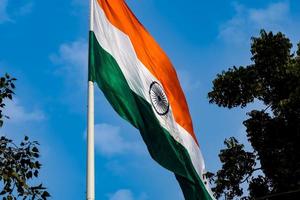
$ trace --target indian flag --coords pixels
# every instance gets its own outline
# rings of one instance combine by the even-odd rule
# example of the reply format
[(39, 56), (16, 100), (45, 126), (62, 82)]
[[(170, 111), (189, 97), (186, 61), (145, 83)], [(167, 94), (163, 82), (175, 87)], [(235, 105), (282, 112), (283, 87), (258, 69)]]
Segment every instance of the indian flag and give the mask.
[(161, 165), (174, 173), (181, 187), (186, 200), (200, 200), (213, 199), (207, 181), (204, 176), (205, 170), (203, 158), (199, 148), (199, 144), (194, 133), (192, 122), (185, 97), (180, 85), (176, 72), (167, 56), (157, 43), (134, 15), (126, 4), (124, 0), (93, 0), (91, 16), (91, 26), (89, 42), (89, 80), (97, 83), (100, 88), (114, 109), (120, 116), (128, 121), (139, 130), (144, 141), (152, 158)]

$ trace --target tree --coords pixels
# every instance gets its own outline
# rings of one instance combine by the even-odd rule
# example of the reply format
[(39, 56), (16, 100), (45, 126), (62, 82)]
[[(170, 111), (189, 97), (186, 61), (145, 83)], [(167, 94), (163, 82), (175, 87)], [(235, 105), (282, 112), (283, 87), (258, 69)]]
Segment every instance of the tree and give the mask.
[[(30, 185), (33, 179), (37, 178), (39, 176), (39, 172), (41, 165), (38, 159), (40, 155), (38, 147), (39, 143), (36, 141), (30, 141), (27, 135), (18, 147), (11, 139), (3, 136), (0, 139), (0, 181), (3, 183), (0, 185), (4, 187), (0, 191), (0, 196), (2, 196), (4, 200), (11, 200), (16, 199), (19, 197), (23, 199), (41, 199), (46, 200), (50, 195), (42, 184), (34, 185)], [(5, 107), (4, 101), (7, 99), (12, 101), (15, 87), (14, 83), (16, 80), (15, 78), (11, 78), (7, 73), (4, 77), (0, 77), (0, 129), (3, 125), (4, 119), (10, 117), (3, 115), (3, 110)]]
[(247, 66), (233, 67), (219, 74), (213, 82), (213, 86), (212, 91), (208, 93), (209, 102), (231, 109), (235, 107), (239, 107), (243, 108), (256, 100), (261, 102), (265, 105), (265, 109), (259, 109), (253, 110), (247, 114), (249, 118), (243, 122), (246, 129), (247, 137), (254, 151), (245, 152), (244, 145), (239, 143), (235, 138), (225, 139), (225, 144), (226, 148), (220, 151), (219, 157), (223, 167), (214, 175), (210, 174), (212, 181), (215, 185), (213, 189), (217, 198), (223, 196), (227, 199), (232, 199), (243, 196), (243, 189), (242, 184), (248, 185), (248, 195), (241, 199), (297, 199), (296, 196), (300, 194), (300, 98), (300, 42), (296, 54), (291, 53), (292, 44), (288, 38), (280, 32), (276, 34), (262, 30), (259, 37), (253, 37), (251, 40), (251, 50), (253, 63)]

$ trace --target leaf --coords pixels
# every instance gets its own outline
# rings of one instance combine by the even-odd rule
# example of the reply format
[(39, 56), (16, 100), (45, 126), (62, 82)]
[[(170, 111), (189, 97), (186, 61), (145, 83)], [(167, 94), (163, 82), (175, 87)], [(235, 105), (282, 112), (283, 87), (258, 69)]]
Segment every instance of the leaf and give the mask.
[(33, 176), (32, 171), (29, 171), (26, 175), (27, 179), (28, 179), (32, 178), (32, 174)]
[(6, 194), (6, 191), (4, 190), (3, 189), (0, 193), (0, 195), (2, 195)]
[(39, 154), (37, 153), (33, 153), (33, 155), (35, 158), (39, 158)]
[(39, 174), (38, 170), (35, 170), (34, 172), (34, 176), (37, 177), (38, 177), (38, 172)]
[(32, 151), (38, 153), (39, 151), (37, 147), (34, 147), (33, 146)]
[(48, 196), (49, 198), (50, 196), (50, 194), (46, 191), (45, 190), (41, 196), (43, 199), (44, 200), (46, 200)]

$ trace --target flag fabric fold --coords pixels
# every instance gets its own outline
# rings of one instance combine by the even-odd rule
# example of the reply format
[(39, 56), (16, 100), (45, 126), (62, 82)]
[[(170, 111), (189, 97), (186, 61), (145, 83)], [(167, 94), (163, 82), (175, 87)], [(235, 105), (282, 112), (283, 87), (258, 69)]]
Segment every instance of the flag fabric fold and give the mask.
[(139, 130), (144, 141), (152, 158), (161, 165), (174, 173), (180, 185), (186, 200), (199, 200), (214, 199), (208, 185), (206, 178), (204, 177), (205, 169), (203, 158), (194, 131), (186, 100), (177, 77), (175, 69), (169, 59), (161, 48), (134, 15), (126, 4), (124, 0), (93, 0), (92, 24), (89, 37), (89, 80), (97, 83), (100, 88), (114, 109), (120, 116), (128, 121)]

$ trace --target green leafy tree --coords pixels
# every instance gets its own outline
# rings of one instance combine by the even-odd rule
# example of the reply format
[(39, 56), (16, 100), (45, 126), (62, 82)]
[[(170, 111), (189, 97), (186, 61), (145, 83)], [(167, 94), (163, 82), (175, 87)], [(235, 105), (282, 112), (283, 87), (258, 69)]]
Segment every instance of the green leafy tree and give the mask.
[[(264, 110), (258, 108), (248, 113), (248, 118), (243, 123), (246, 128), (246, 133), (253, 150), (248, 152), (244, 149), (244, 145), (239, 143), (235, 138), (230, 138), (225, 141), (225, 148), (220, 151), (219, 157), (223, 167), (214, 175), (209, 174), (214, 185), (213, 190), (217, 198), (223, 196), (227, 199), (241, 198), (242, 199), (298, 199), (300, 195), (299, 191), (300, 187), (300, 43), (296, 54), (291, 53), (292, 44), (288, 38), (280, 32), (276, 34), (262, 30), (259, 37), (253, 37), (251, 40), (251, 50), (253, 63), (247, 66), (233, 67), (219, 74), (213, 82), (213, 86), (212, 91), (208, 94), (209, 102), (231, 109), (235, 107), (239, 107), (243, 108), (255, 101), (261, 101), (265, 106)], [(248, 192), (246, 196), (243, 196), (245, 185), (248, 186)]]
[[(34, 185), (30, 184), (33, 180), (39, 176), (39, 172), (41, 165), (38, 159), (40, 155), (38, 147), (39, 143), (36, 141), (30, 141), (27, 135), (18, 147), (12, 140), (6, 137), (2, 136), (0, 139), (0, 179), (2, 189), (0, 187), (0, 196), (5, 200), (14, 200), (18, 198), (24, 199), (41, 199), (46, 200), (50, 195), (42, 184)], [(3, 125), (4, 119), (9, 117), (3, 114), (3, 110), (5, 106), (4, 100), (12, 100), (14, 92), (15, 87), (14, 83), (16, 79), (12, 78), (7, 74), (4, 75), (6, 76), (0, 77), (0, 129)]]

